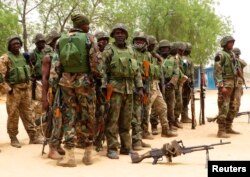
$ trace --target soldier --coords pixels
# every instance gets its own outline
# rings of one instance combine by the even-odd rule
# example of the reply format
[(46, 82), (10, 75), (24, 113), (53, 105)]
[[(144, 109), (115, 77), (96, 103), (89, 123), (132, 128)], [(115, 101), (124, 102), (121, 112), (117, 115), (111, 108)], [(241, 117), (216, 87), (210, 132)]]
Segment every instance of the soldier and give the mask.
[(110, 107), (107, 118), (106, 132), (107, 144), (107, 157), (114, 159), (119, 159), (118, 150), (119, 144), (117, 135), (119, 132), (121, 144), (120, 150), (120, 154), (128, 155), (131, 149), (131, 140), (130, 131), (132, 115), (133, 107), (133, 92), (135, 87), (141, 100), (143, 96), (143, 87), (142, 80), (137, 61), (134, 58), (134, 53), (132, 48), (126, 44), (126, 40), (128, 37), (128, 32), (126, 27), (124, 24), (118, 23), (113, 28), (110, 35), (115, 41), (113, 44), (107, 45), (103, 53), (104, 65), (104, 76), (102, 82), (103, 93), (110, 93), (110, 90), (114, 90), (111, 96)]
[(62, 70), (62, 76), (59, 82), (59, 86), (61, 90), (62, 104), (61, 102), (62, 108), (61, 109), (63, 116), (64, 146), (66, 153), (62, 160), (58, 161), (57, 165), (67, 167), (75, 167), (76, 163), (74, 149), (75, 145), (74, 140), (76, 134), (75, 131), (75, 127), (76, 119), (80, 119), (77, 121), (81, 123), (81, 132), (86, 144), (84, 155), (82, 161), (87, 165), (93, 164), (92, 153), (92, 149), (94, 134), (95, 101), (96, 103), (95, 85), (93, 77), (99, 74), (96, 68), (96, 50), (93, 50), (93, 53), (90, 53), (90, 49), (96, 45), (93, 36), (87, 33), (84, 33), (84, 29), (89, 28), (89, 20), (86, 16), (79, 14), (71, 15), (71, 19), (73, 23), (73, 28), (67, 33), (62, 33), (59, 42), (59, 56), (60, 66)]
[(190, 123), (192, 122), (190, 118), (188, 116), (188, 105), (190, 101), (191, 97), (191, 88), (193, 87), (194, 81), (194, 66), (192, 61), (190, 57), (192, 47), (191, 43), (188, 42), (184, 44), (186, 45), (185, 50), (183, 56), (181, 59), (181, 67), (183, 72), (188, 78), (183, 85), (182, 98), (182, 103), (181, 122), (184, 123)]
[[(44, 52), (45, 46), (45, 38), (43, 34), (39, 33), (37, 33), (34, 38), (33, 41), (33, 42), (36, 46), (36, 47), (30, 55), (29, 62), (31, 69), (31, 75), (32, 85), (31, 89), (32, 97), (32, 115), (34, 120), (39, 117), (41, 117), (43, 113), (42, 102), (42, 81), (41, 83), (42, 75), (42, 60), (45, 54), (45, 50)], [(38, 130), (41, 135), (42, 133), (41, 127), (38, 127)]]
[(238, 60), (240, 64), (240, 69), (239, 67), (241, 75), (239, 76), (238, 76), (237, 80), (238, 82), (236, 86), (238, 88), (235, 91), (236, 102), (237, 104), (235, 105), (238, 113), (240, 108), (241, 102), (241, 98), (243, 94), (243, 83), (246, 87), (246, 85), (244, 77), (244, 73), (243, 69), (247, 66), (247, 64), (244, 60), (240, 58), (241, 52), (239, 48), (233, 48), (233, 50), (232, 50), (235, 55), (235, 59), (237, 59)]
[[(48, 100), (49, 97), (49, 99), (53, 99), (56, 92), (58, 86), (58, 82), (60, 78), (60, 73), (56, 73), (56, 65), (57, 67), (59, 61), (58, 54), (56, 50), (56, 43), (60, 36), (60, 34), (53, 30), (46, 36), (46, 44), (50, 46), (51, 47), (51, 51), (46, 51), (47, 54), (44, 57), (42, 63), (42, 74), (43, 72), (42, 79), (42, 91), (43, 109), (48, 112), (49, 106), (53, 107), (53, 105), (49, 105), (49, 102), (53, 102), (55, 100)], [(60, 155), (65, 155), (65, 152), (60, 145), (62, 139), (63, 133), (61, 123), (62, 125), (62, 119), (53, 117), (53, 122), (52, 129), (49, 142), (49, 149), (48, 158), (50, 158), (56, 160), (60, 159), (63, 157)], [(52, 94), (53, 98), (47, 96), (51, 94)], [(50, 88), (50, 93), (49, 91)]]
[[(149, 74), (150, 60), (152, 60), (151, 54), (147, 51), (147, 46), (148, 42), (146, 34), (143, 32), (136, 32), (133, 38), (133, 39), (132, 43), (135, 55), (135, 59), (137, 60), (143, 80), (144, 90), (144, 98), (145, 96), (144, 102), (141, 102), (140, 95), (138, 95), (137, 90), (134, 90), (133, 99), (133, 109), (131, 125), (132, 127), (132, 144), (133, 150), (140, 150), (144, 149), (141, 147), (150, 147), (150, 145), (142, 141), (142, 136), (147, 137), (145, 136), (150, 136), (150, 133), (146, 130), (142, 132), (142, 126), (141, 122), (144, 117), (148, 117), (149, 111), (149, 101), (148, 101), (150, 97), (150, 82), (151, 82)], [(144, 63), (148, 63), (148, 66), (144, 66)]]
[[(102, 150), (102, 141), (104, 140), (105, 136), (105, 117), (104, 117), (107, 113), (104, 112), (108, 110), (105, 110), (105, 97), (102, 92), (101, 85), (101, 78), (96, 78), (96, 93), (97, 97), (96, 104), (96, 116), (95, 114), (96, 120), (96, 135), (95, 140), (96, 150), (98, 151)], [(97, 40), (99, 51), (97, 54), (98, 61), (101, 66), (102, 63), (102, 55), (105, 47), (109, 42), (109, 37), (105, 32), (101, 31), (95, 34), (95, 36)]]
[(186, 80), (187, 80), (187, 76), (182, 72), (184, 72), (182, 66), (182, 59), (184, 52), (184, 51), (186, 47), (184, 43), (179, 41), (180, 42), (176, 42), (177, 52), (175, 59), (176, 59), (180, 70), (179, 73), (179, 79), (176, 87), (175, 88), (175, 100), (176, 100), (174, 112), (175, 118), (175, 126), (178, 128), (183, 128), (183, 127), (179, 121), (178, 119), (182, 111), (182, 104), (183, 106), (182, 99), (182, 95), (183, 85)]
[(216, 85), (218, 89), (218, 106), (219, 112), (217, 121), (218, 125), (218, 130), (217, 137), (222, 138), (229, 138), (229, 134), (240, 134), (232, 129), (233, 118), (235, 117), (238, 110), (238, 104), (236, 98), (238, 79), (239, 75), (239, 71), (241, 71), (241, 65), (239, 60), (235, 59), (235, 55), (232, 51), (234, 45), (235, 39), (231, 36), (226, 36), (221, 39), (220, 45), (223, 49), (216, 54), (215, 58), (214, 73), (215, 77)]
[[(150, 66), (150, 72), (152, 79), (152, 86), (151, 84), (152, 91), (150, 97), (150, 108), (154, 107), (154, 111), (157, 116), (159, 116), (160, 122), (162, 127), (161, 136), (164, 137), (175, 137), (178, 135), (171, 131), (169, 124), (168, 115), (168, 110), (167, 105), (160, 90), (159, 83), (162, 76), (163, 72), (162, 64), (157, 61), (159, 60), (155, 57), (153, 58), (152, 59), (152, 63)], [(166, 45), (168, 48), (169, 42), (166, 40), (162, 40), (159, 44), (159, 51), (161, 51), (163, 55), (160, 57), (167, 56), (167, 52), (169, 55), (169, 50), (165, 50)], [(164, 46), (164, 50), (163, 48)]]
[(37, 130), (36, 132), (34, 121), (31, 116), (32, 112), (30, 107), (31, 99), (29, 92), (30, 69), (25, 60), (23, 56), (20, 52), (22, 45), (22, 41), (19, 36), (15, 36), (8, 39), (7, 49), (8, 49), (7, 53), (3, 55), (0, 59), (0, 76), (2, 83), (7, 83), (8, 87), (7, 99), (6, 104), (8, 116), (7, 125), (7, 129), (9, 136), (11, 140), (11, 145), (18, 148), (22, 147), (17, 138), (18, 131), (18, 127), (19, 115), (29, 136), (30, 140), (29, 144), (42, 144), (43, 142), (42, 140), (37, 138)]
[(167, 40), (161, 40), (159, 43), (159, 48), (158, 50), (161, 57), (163, 57), (163, 64), (162, 68), (163, 70), (164, 80), (162, 84), (164, 84), (164, 88), (162, 89), (165, 89), (163, 93), (165, 93), (165, 103), (166, 101), (168, 111), (167, 112), (167, 116), (169, 123), (170, 129), (174, 131), (176, 128), (174, 127), (178, 127), (180, 126), (177, 121), (176, 121), (174, 116), (175, 102), (176, 102), (175, 97), (173, 94), (176, 87), (177, 87), (176, 78), (179, 73), (178, 63), (175, 56), (173, 56), (177, 54), (176, 44), (171, 46), (171, 43)]

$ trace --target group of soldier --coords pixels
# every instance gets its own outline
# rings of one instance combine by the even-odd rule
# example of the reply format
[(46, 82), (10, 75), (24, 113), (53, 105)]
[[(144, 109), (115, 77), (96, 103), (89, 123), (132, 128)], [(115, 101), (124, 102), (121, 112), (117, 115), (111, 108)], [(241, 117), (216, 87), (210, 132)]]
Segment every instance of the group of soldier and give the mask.
[[(121, 23), (116, 24), (111, 31), (110, 36), (113, 40), (113, 43), (105, 32), (99, 31), (93, 37), (89, 32), (89, 21), (87, 17), (80, 14), (70, 16), (74, 26), (66, 33), (59, 34), (55, 31), (51, 31), (45, 38), (43, 34), (37, 34), (34, 39), (36, 47), (30, 55), (21, 55), (22, 40), (17, 36), (11, 37), (7, 44), (8, 52), (0, 58), (0, 82), (7, 91), (7, 105), (8, 118), (7, 127), (12, 146), (20, 148), (22, 144), (17, 140), (19, 115), (30, 138), (30, 144), (40, 144), (44, 142), (41, 137), (48, 126), (37, 128), (34, 123), (35, 118), (53, 114), (51, 133), (49, 137), (49, 150), (48, 157), (57, 160), (57, 166), (76, 167), (74, 148), (79, 147), (85, 149), (82, 161), (87, 165), (93, 164), (93, 144), (99, 152), (102, 148), (103, 141), (106, 140), (107, 146), (107, 157), (111, 159), (118, 159), (120, 154), (128, 155), (131, 150), (137, 151), (150, 146), (141, 139), (154, 139), (149, 130), (149, 122), (151, 122), (152, 135), (158, 135), (158, 119), (161, 126), (161, 137), (177, 137), (176, 131), (183, 128), (182, 123), (192, 123), (188, 115), (188, 107), (191, 91), (194, 85), (194, 66), (190, 57), (192, 46), (187, 42), (170, 42), (164, 39), (158, 43), (155, 37), (140, 31), (134, 33), (131, 45), (127, 41), (129, 34), (126, 26)], [(217, 54), (215, 60), (216, 82), (219, 89), (219, 96), (218, 100), (219, 112), (218, 118), (219, 130), (217, 136), (224, 138), (228, 137), (227, 133), (239, 133), (232, 129), (233, 116), (231, 106), (232, 93), (236, 93), (232, 96), (239, 95), (240, 91), (233, 91), (236, 87), (235, 82), (234, 71), (231, 66), (232, 48), (228, 47), (230, 43), (234, 43), (234, 39), (229, 39), (222, 45), (223, 51)], [(237, 85), (243, 83), (237, 79)], [(61, 146), (63, 137), (64, 150)], [(238, 68), (243, 68), (241, 62)], [(32, 97), (32, 107), (29, 101)], [(236, 58), (235, 62), (241, 61)]]

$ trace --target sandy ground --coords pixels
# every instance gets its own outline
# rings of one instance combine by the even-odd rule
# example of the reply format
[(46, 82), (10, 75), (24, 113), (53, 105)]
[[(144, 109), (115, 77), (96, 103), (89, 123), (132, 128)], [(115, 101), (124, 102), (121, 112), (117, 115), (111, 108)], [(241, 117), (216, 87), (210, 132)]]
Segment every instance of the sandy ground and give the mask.
[[(29, 177), (40, 176), (53, 177), (57, 176), (64, 177), (87, 177), (91, 176), (98, 177), (164, 177), (177, 177), (181, 176), (190, 177), (203, 177), (207, 176), (207, 169), (205, 168), (206, 160), (205, 151), (196, 152), (189, 154), (179, 156), (173, 159), (173, 163), (167, 163), (165, 156), (157, 165), (152, 165), (152, 159), (146, 159), (139, 164), (132, 164), (129, 156), (121, 155), (119, 160), (110, 160), (105, 156), (106, 152), (104, 151), (95, 154), (94, 164), (90, 166), (85, 166), (81, 161), (83, 154), (83, 149), (76, 149), (77, 168), (65, 168), (56, 166), (56, 161), (47, 158), (46, 155), (41, 156), (42, 145), (28, 145), (29, 140), (21, 122), (19, 124), (19, 132), (18, 137), (23, 147), (19, 149), (11, 147), (9, 143), (9, 139), (6, 128), (6, 124), (7, 116), (4, 102), (4, 98), (1, 98), (0, 111), (0, 148), (2, 151), (0, 154), (0, 177)], [(248, 116), (240, 116), (242, 117), (235, 119), (234, 128), (242, 133), (241, 135), (232, 135), (231, 138), (225, 140), (231, 142), (231, 144), (222, 146), (216, 146), (215, 149), (210, 150), (210, 160), (250, 160), (250, 155), (249, 151), (250, 143), (249, 139), (250, 131), (250, 124), (248, 124)], [(185, 146), (191, 146), (218, 143), (220, 139), (216, 138), (217, 128), (217, 123), (207, 123), (204, 125), (198, 125), (193, 131), (190, 124), (185, 124), (183, 130), (178, 130), (179, 137), (175, 138), (163, 138), (157, 135), (154, 140), (145, 140), (145, 142), (150, 143), (153, 148), (161, 148), (164, 143), (168, 143), (175, 139), (178, 140), (183, 140)], [(213, 90), (206, 93), (206, 116), (215, 116), (217, 113), (216, 99), (217, 91)], [(249, 101), (250, 93), (250, 89), (245, 91), (242, 101), (241, 111), (245, 111), (250, 110)], [(199, 101), (196, 101), (196, 118), (198, 121), (199, 109)], [(138, 153), (144, 153), (150, 149), (146, 149)], [(48, 151), (48, 147), (46, 147), (46, 151)], [(196, 96), (198, 97), (198, 92)]]

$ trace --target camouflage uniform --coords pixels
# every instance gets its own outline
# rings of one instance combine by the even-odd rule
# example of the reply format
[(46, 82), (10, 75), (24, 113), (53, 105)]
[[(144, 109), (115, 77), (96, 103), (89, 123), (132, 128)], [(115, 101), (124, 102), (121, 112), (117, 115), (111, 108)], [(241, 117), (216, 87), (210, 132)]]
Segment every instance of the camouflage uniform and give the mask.
[[(30, 143), (34, 144), (43, 142), (37, 141), (37, 132), (35, 126), (34, 121), (31, 116), (32, 112), (30, 107), (31, 99), (29, 91), (29, 78), (30, 76), (29, 71), (29, 67), (26, 62), (22, 54), (15, 55), (10, 51), (11, 46), (11, 42), (18, 39), (22, 47), (22, 42), (20, 38), (15, 36), (9, 39), (8, 44), (8, 50), (7, 54), (4, 54), (0, 59), (0, 75), (3, 82), (7, 83), (8, 87), (8, 91), (6, 105), (8, 115), (7, 126), (7, 131), (11, 140), (11, 145), (15, 147), (22, 147), (16, 137), (18, 133), (18, 128), (19, 116), (20, 116), (26, 130), (28, 134), (30, 139)], [(5, 83), (0, 83), (3, 84)]]
[[(117, 135), (119, 132), (121, 144), (120, 154), (128, 154), (131, 149), (131, 139), (130, 132), (132, 116), (133, 108), (133, 92), (135, 88), (141, 88), (143, 87), (141, 75), (137, 62), (134, 58), (134, 53), (132, 48), (126, 45), (124, 48), (119, 48), (113, 43), (106, 47), (103, 53), (104, 65), (104, 77), (102, 81), (102, 88), (106, 88), (107, 84), (111, 84), (113, 88), (113, 91), (110, 102), (110, 108), (108, 113), (106, 129), (107, 145), (108, 151), (107, 156), (112, 159), (116, 159), (119, 158), (117, 154), (119, 144)], [(113, 29), (111, 33), (112, 38), (115, 30), (122, 30), (126, 35), (127, 39), (128, 35), (125, 25), (121, 24), (116, 24)]]
[(191, 88), (193, 87), (194, 79), (194, 66), (192, 61), (190, 57), (191, 47), (192, 47), (190, 43), (186, 43), (186, 48), (184, 52), (184, 56), (181, 59), (181, 67), (183, 72), (188, 78), (188, 80), (183, 84), (182, 99), (182, 104), (181, 121), (183, 123), (191, 123), (191, 119), (188, 116), (188, 107), (191, 97)]
[[(238, 77), (236, 69), (237, 66), (241, 71), (241, 66), (240, 61), (236, 59), (234, 54), (228, 46), (234, 43), (235, 39), (231, 36), (224, 36), (221, 41), (221, 46), (223, 50), (217, 53), (215, 59), (214, 72), (216, 84), (218, 88), (218, 105), (219, 113), (217, 121), (219, 130), (217, 136), (220, 138), (226, 138), (230, 137), (225, 133), (239, 134), (232, 129), (233, 118), (235, 117), (239, 107), (236, 99), (236, 95), (238, 87), (237, 88), (238, 82)], [(241, 87), (238, 92), (241, 93)], [(226, 93), (225, 91), (226, 88)]]

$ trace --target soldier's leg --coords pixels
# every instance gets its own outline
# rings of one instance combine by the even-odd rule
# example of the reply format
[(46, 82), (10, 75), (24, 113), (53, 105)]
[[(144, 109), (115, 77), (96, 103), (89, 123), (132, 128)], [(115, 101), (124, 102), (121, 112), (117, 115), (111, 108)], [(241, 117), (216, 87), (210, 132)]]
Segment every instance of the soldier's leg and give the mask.
[(19, 89), (13, 88), (13, 90), (11, 94), (9, 93), (7, 93), (6, 107), (8, 115), (7, 126), (7, 131), (11, 140), (11, 144), (12, 146), (20, 148), (21, 146), (19, 142), (16, 137), (18, 133), (19, 112), (19, 110), (18, 108), (20, 103), (21, 97)]
[(191, 90), (189, 86), (187, 85), (189, 84), (184, 84), (183, 88), (182, 97), (182, 105), (181, 118), (181, 122), (184, 123), (190, 123), (192, 122), (190, 118), (188, 116), (188, 106), (190, 101), (191, 95)]
[(183, 128), (183, 127), (180, 123), (178, 119), (182, 110), (182, 89), (179, 85), (176, 89), (175, 87), (175, 101), (174, 112), (175, 126), (179, 128)]
[(234, 94), (232, 94), (230, 100), (229, 109), (226, 119), (226, 133), (233, 134), (240, 134), (240, 133), (232, 129), (232, 127), (233, 121), (236, 115), (239, 110), (240, 104), (240, 100), (242, 93), (242, 89), (244, 88), (240, 87), (235, 87)]
[(222, 138), (229, 138), (229, 137), (226, 133), (226, 118), (229, 111), (230, 98), (232, 93), (232, 89), (231, 88), (227, 88), (228, 90), (228, 94), (227, 96), (223, 96), (221, 87), (220, 89), (219, 87), (218, 92), (218, 106), (219, 112), (217, 121), (218, 125), (218, 130), (217, 137)]
[[(118, 139), (118, 120), (120, 115), (120, 111), (124, 95), (116, 92), (113, 92), (112, 95), (110, 102), (110, 107), (107, 118), (106, 127), (107, 148), (107, 156), (112, 159), (117, 159), (119, 158), (118, 153), (118, 148), (119, 144)], [(123, 109), (122, 111), (128, 111)]]
[(175, 90), (173, 89), (166, 89), (165, 94), (165, 99), (167, 106), (167, 115), (169, 123), (170, 128), (171, 130), (175, 130), (177, 129), (173, 127), (179, 127), (179, 125), (175, 120), (174, 110), (175, 106), (175, 101), (176, 103), (175, 96)]
[(167, 117), (167, 106), (165, 102), (161, 93), (159, 92), (158, 91), (158, 95), (155, 100), (154, 104), (155, 110), (157, 114), (158, 116), (159, 114), (159, 118), (161, 123), (162, 129), (161, 136), (164, 137), (173, 137), (178, 135), (174, 133), (170, 130), (170, 129)]
[(155, 109), (154, 105), (152, 105), (150, 117), (151, 129), (153, 135), (157, 135), (158, 133), (158, 129), (157, 128), (159, 116), (157, 114), (155, 110), (156, 108)]
[(134, 94), (133, 101), (133, 108), (131, 124), (132, 132), (132, 146), (134, 150), (142, 150), (142, 146), (141, 143), (142, 137), (141, 132), (142, 134), (141, 124), (142, 108), (142, 104), (138, 95), (136, 94)]
[(82, 161), (87, 165), (89, 165), (93, 163), (92, 154), (92, 149), (95, 133), (95, 112), (96, 100), (96, 96), (95, 87), (90, 85), (91, 86), (86, 87), (82, 87), (76, 88), (77, 102), (80, 103), (81, 113), (82, 125), (82, 131), (85, 141), (86, 139), (85, 143), (86, 145), (84, 155)]
[(65, 155), (62, 160), (58, 161), (57, 164), (58, 166), (71, 167), (75, 167), (76, 165), (74, 150), (75, 145), (74, 140), (75, 134), (75, 130), (76, 110), (76, 99), (75, 90), (71, 88), (60, 86), (61, 90), (62, 102), (63, 107), (62, 110), (62, 115), (63, 120), (62, 120), (64, 136), (64, 147), (66, 152)]
[(130, 133), (132, 116), (133, 108), (133, 94), (127, 94), (123, 96), (125, 97), (124, 98), (120, 114), (118, 122), (119, 128), (119, 132), (121, 143), (120, 154), (123, 154), (128, 155), (131, 149), (131, 137)]

